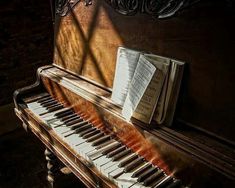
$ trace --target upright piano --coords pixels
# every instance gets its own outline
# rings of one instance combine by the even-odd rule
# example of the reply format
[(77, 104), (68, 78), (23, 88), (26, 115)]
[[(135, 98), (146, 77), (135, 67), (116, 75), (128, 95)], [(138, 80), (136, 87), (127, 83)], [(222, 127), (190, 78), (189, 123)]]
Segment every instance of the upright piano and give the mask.
[[(54, 30), (54, 53), (53, 62), (38, 69), (36, 82), (32, 85), (16, 90), (14, 94), (15, 113), (22, 121), (24, 129), (35, 134), (47, 148), (45, 153), (48, 161), (48, 179), (53, 185), (53, 156), (60, 160), (65, 165), (88, 187), (123, 187), (140, 188), (160, 187), (164, 188), (183, 187), (202, 188), (213, 187), (235, 187), (235, 147), (234, 130), (235, 114), (233, 74), (234, 67), (233, 56), (235, 48), (234, 9), (233, 3), (229, 1), (156, 0), (87, 0), (83, 1), (75, 0), (59, 0), (52, 3)], [(149, 125), (135, 119), (127, 121), (121, 116), (121, 108), (110, 100), (115, 70), (116, 54), (119, 46), (146, 51), (166, 57), (178, 59), (186, 62), (184, 74), (174, 119), (172, 126), (158, 125), (153, 121)]]

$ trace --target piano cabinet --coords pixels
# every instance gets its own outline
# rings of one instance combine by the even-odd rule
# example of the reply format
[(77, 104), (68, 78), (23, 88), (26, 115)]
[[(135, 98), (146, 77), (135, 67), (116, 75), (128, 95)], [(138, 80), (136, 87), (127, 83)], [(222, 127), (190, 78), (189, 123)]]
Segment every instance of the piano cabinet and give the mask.
[[(15, 91), (14, 98), (16, 115), (22, 120), (24, 128), (38, 137), (47, 148), (46, 154), (49, 158), (52, 152), (61, 161), (88, 187), (196, 187), (234, 187), (235, 183), (234, 156), (234, 98), (234, 90), (231, 86), (231, 70), (234, 66), (231, 56), (234, 45), (234, 26), (230, 24), (234, 21), (233, 5), (218, 1), (214, 2), (210, 1), (194, 3), (187, 1), (172, 1), (178, 6), (171, 7), (161, 12), (157, 9), (148, 12), (148, 1), (130, 1), (130, 3), (136, 2), (135, 7), (128, 7), (124, 1), (102, 1), (86, 1), (86, 6), (79, 1), (57, 1), (54, 8), (55, 38), (53, 64), (39, 68), (37, 74), (37, 81), (32, 85)], [(173, 125), (169, 127), (162, 125), (158, 125), (154, 122), (148, 125), (134, 119), (128, 123), (121, 115), (121, 108), (110, 100), (115, 69), (115, 61), (117, 46), (123, 46), (183, 60), (187, 63)], [(53, 184), (53, 174), (50, 168), (48, 180)], [(217, 28), (215, 33), (211, 28)]]

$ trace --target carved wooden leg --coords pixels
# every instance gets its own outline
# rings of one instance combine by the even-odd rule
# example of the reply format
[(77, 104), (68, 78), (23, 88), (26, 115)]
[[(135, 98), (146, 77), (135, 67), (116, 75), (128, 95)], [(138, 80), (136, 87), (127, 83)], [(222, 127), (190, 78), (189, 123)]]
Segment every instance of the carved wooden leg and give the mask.
[(47, 166), (48, 172), (47, 179), (50, 184), (51, 187), (53, 188), (55, 183), (55, 175), (57, 172), (58, 170), (59, 172), (59, 166), (56, 156), (48, 149), (46, 149), (45, 152), (45, 154), (47, 162)]

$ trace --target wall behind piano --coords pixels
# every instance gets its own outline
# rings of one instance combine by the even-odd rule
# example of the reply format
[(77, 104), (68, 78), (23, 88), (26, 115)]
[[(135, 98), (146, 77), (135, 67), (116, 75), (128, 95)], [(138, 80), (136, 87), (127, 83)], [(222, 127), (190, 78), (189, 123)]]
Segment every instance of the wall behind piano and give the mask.
[(8, 122), (12, 119), (13, 114), (12, 105), (7, 105), (12, 102), (12, 94), (15, 89), (28, 85), (35, 81), (35, 74), (37, 67), (47, 64), (50, 64), (52, 59), (53, 31), (50, 7), (50, 1), (46, 0), (14, 0), (10, 1), (6, 0), (1, 0), (0, 3), (0, 46), (0, 118), (0, 134), (2, 130), (11, 129)]
[(189, 125), (235, 142), (234, 135), (235, 130), (234, 123), (234, 97), (235, 93), (233, 80), (234, 74), (234, 60), (233, 56), (235, 47), (235, 24), (235, 14), (233, 1), (213, 0), (206, 0), (189, 7), (172, 18), (160, 20), (145, 14), (137, 14), (133, 16), (126, 16), (118, 14), (105, 0), (99, 1), (93, 0), (91, 6), (84, 7), (84, 3), (78, 3), (70, 14), (64, 17), (56, 19), (55, 46), (55, 64), (56, 64), (75, 73), (96, 81), (105, 86), (112, 87), (115, 65), (117, 47), (120, 46), (147, 51), (156, 54), (181, 60), (187, 62), (182, 90), (179, 99), (176, 118), (187, 123)]

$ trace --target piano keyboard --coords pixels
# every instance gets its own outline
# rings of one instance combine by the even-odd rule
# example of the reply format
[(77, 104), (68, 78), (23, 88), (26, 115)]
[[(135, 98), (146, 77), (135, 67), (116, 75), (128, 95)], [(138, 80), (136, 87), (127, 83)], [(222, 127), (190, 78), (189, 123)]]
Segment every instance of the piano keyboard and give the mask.
[(49, 94), (45, 93), (45, 94), (40, 95), (31, 100), (23, 100), (29, 109), (50, 127), (54, 130), (57, 135), (67, 143), (81, 156), (97, 167), (98, 170), (105, 176), (113, 181), (118, 187), (127, 188), (171, 188), (182, 187), (180, 180), (166, 174), (163, 170), (158, 167), (154, 166), (122, 143), (117, 139), (94, 126), (90, 122), (85, 120), (70, 108), (66, 108), (55, 100)]

